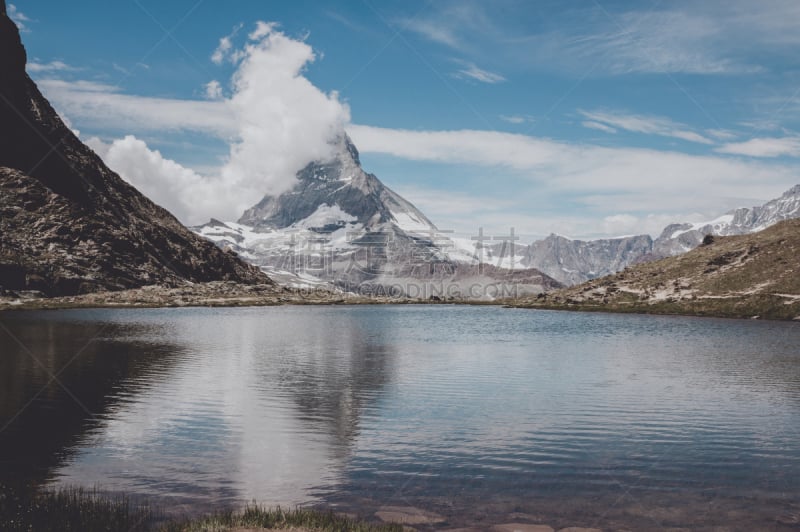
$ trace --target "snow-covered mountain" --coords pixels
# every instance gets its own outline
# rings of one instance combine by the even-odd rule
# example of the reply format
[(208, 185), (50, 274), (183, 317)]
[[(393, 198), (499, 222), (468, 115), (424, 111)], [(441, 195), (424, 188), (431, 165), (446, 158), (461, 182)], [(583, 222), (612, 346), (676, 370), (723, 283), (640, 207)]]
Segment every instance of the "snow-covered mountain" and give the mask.
[(760, 231), (786, 219), (800, 218), (800, 185), (796, 185), (778, 198), (759, 206), (735, 209), (708, 222), (672, 224), (666, 227), (655, 241), (648, 235), (643, 235), (588, 241), (574, 240), (554, 235), (525, 247), (516, 246), (515, 262), (523, 267), (533, 267), (567, 285), (573, 285), (620, 271), (628, 266), (641, 262), (678, 255), (689, 251), (700, 245), (706, 235), (724, 236), (747, 234)]
[(285, 284), (303, 287), (325, 286), (348, 290), (373, 290), (436, 295), (450, 289), (455, 297), (463, 297), (469, 287), (482, 295), (487, 291), (510, 290), (510, 284), (521, 290), (536, 292), (561, 284), (572, 285), (617, 272), (635, 263), (676, 255), (697, 247), (706, 235), (732, 235), (756, 232), (785, 219), (800, 217), (800, 185), (761, 206), (737, 209), (708, 222), (669, 225), (655, 241), (647, 234), (589, 241), (575, 240), (556, 235), (525, 245), (512, 241), (482, 243), (442, 233), (420, 210), (361, 168), (358, 151), (346, 134), (340, 138), (336, 157), (332, 161), (312, 163), (297, 174), (297, 184), (285, 194), (265, 197), (234, 223), (214, 220), (194, 230), (225, 248), (232, 249)]
[(297, 174), (297, 185), (289, 191), (279, 196), (265, 196), (258, 204), (247, 210), (239, 220), (239, 224), (253, 227), (256, 231), (285, 229), (293, 226), (306, 228), (321, 233), (329, 232), (347, 224), (357, 224), (363, 227), (376, 227), (388, 223), (407, 231), (418, 232), (436, 231), (434, 224), (412, 204), (383, 184), (375, 175), (367, 173), (362, 169), (358, 151), (350, 139), (344, 134), (339, 142), (339, 148), (334, 159), (328, 162), (310, 164)]
[(706, 235), (725, 236), (747, 234), (757, 232), (767, 228), (781, 221), (800, 217), (800, 185), (796, 185), (781, 196), (762, 205), (749, 208), (739, 208), (731, 211), (711, 221), (696, 223), (673, 224), (666, 227), (662, 233), (655, 241), (653, 247), (653, 255), (658, 258), (677, 255), (695, 248), (701, 243)]
[(341, 135), (335, 157), (331, 161), (311, 163), (297, 174), (297, 182), (291, 190), (277, 196), (267, 195), (235, 223), (215, 220), (195, 228), (196, 232), (261, 267), (277, 280), (296, 287), (311, 287), (323, 286), (363, 293), (387, 293), (421, 297), (488, 299), (521, 293), (536, 293), (560, 286), (557, 282), (537, 270), (525, 267), (507, 268), (491, 263), (473, 243), (451, 238), (444, 234), (417, 208), (381, 182), (378, 178), (362, 169), (357, 149), (346, 135)]

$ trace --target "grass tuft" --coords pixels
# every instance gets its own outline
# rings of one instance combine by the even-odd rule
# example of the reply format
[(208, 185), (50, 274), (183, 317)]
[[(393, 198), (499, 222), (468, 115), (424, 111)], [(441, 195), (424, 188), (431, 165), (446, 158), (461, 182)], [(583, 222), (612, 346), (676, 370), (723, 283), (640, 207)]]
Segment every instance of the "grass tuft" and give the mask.
[(156, 516), (147, 505), (134, 505), (126, 496), (108, 497), (102, 496), (96, 491), (89, 491), (79, 488), (73, 488), (50, 491), (29, 495), (20, 493), (0, 486), (0, 530), (11, 532), (22, 531), (71, 531), (100, 532), (122, 530), (134, 532), (150, 530)]
[(221, 511), (201, 518), (166, 521), (162, 513), (145, 504), (135, 504), (126, 496), (108, 497), (95, 490), (89, 491), (79, 488), (69, 488), (42, 492), (30, 495), (0, 486), (0, 530), (7, 532), (56, 532), (109, 532), (113, 531), (214, 532), (240, 528), (255, 529), (280, 529), (297, 528), (325, 532), (401, 532), (404, 527), (394, 524), (370, 524), (333, 513), (301, 508), (290, 510), (263, 507), (256, 504), (247, 505), (241, 512)]
[(213, 532), (229, 530), (235, 528), (260, 528), (269, 529), (302, 528), (323, 532), (345, 531), (354, 532), (403, 532), (403, 526), (395, 524), (372, 524), (359, 521), (332, 513), (300, 508), (292, 510), (286, 510), (279, 507), (275, 508), (267, 508), (257, 505), (248, 505), (242, 512), (220, 512), (204, 518), (169, 523), (161, 528), (165, 532)]

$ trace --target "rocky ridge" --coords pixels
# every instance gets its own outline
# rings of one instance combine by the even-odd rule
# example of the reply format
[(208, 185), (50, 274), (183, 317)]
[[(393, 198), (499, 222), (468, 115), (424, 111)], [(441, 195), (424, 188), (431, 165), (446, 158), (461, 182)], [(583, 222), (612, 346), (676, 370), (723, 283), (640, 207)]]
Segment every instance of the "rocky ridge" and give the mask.
[(63, 122), (25, 71), (27, 58), (17, 27), (5, 13), (5, 2), (0, 2), (0, 189), (0, 289), (7, 293), (18, 291), (35, 291), (52, 296), (131, 288), (154, 284), (177, 286), (190, 282), (227, 281), (255, 284), (271, 284), (270, 279), (256, 268), (219, 249), (182, 226), (171, 214), (148, 199), (110, 170), (94, 152), (82, 143)]
[(545, 239), (535, 242), (523, 250), (521, 263), (538, 269), (567, 285), (579, 284), (589, 279), (601, 277), (617, 272), (634, 263), (652, 250), (653, 242), (649, 235), (641, 235), (611, 239), (603, 239), (587, 241), (569, 239), (559, 235), (551, 235)]
[(522, 267), (533, 267), (566, 285), (571, 286), (620, 271), (630, 265), (678, 255), (698, 247), (707, 235), (724, 236), (747, 234), (763, 230), (781, 221), (800, 217), (800, 184), (786, 191), (780, 198), (771, 200), (759, 206), (735, 209), (711, 221), (696, 223), (678, 223), (668, 225), (654, 241), (649, 235), (640, 235), (587, 241), (570, 239), (556, 234), (526, 246), (516, 246), (514, 261)]
[(537, 297), (515, 301), (513, 305), (535, 308), (699, 315), (733, 317), (756, 317), (774, 319), (800, 320), (800, 218), (780, 222), (757, 233), (733, 236), (708, 238), (700, 247), (681, 255), (632, 266), (619, 273)]

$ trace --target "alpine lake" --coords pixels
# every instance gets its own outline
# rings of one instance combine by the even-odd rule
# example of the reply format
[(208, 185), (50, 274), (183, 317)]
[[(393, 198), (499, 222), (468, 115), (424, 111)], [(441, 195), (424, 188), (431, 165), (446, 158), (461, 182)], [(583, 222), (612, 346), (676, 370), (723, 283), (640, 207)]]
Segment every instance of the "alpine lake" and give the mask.
[(800, 323), (540, 311), (483, 306), (420, 305), (61, 310), (0, 313), (0, 484), (45, 487), (78, 486), (139, 497), (187, 515), (251, 503), (328, 508), (372, 519), (385, 508), (412, 508), (436, 517), (414, 526), (421, 529), (488, 528), (497, 523), (523, 522), (617, 530), (792, 530), (800, 526)]

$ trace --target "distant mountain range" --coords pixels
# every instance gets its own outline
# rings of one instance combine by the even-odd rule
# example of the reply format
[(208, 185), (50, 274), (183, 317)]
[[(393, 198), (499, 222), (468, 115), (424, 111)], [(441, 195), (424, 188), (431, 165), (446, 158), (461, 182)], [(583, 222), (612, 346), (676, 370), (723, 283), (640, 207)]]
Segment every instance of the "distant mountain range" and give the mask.
[(653, 245), (653, 255), (658, 258), (674, 256), (695, 248), (701, 243), (706, 235), (726, 236), (747, 234), (763, 230), (781, 221), (800, 217), (800, 185), (796, 185), (778, 198), (767, 202), (762, 205), (749, 208), (739, 208), (731, 211), (710, 222), (674, 224), (667, 226)]
[(295, 287), (332, 287), (340, 290), (444, 299), (455, 298), (492, 299), (511, 290), (520, 294), (546, 291), (562, 285), (533, 268), (506, 269), (481, 260), (473, 247), (460, 245), (443, 233), (417, 208), (381, 182), (378, 178), (362, 169), (357, 149), (345, 134), (338, 141), (337, 155), (332, 161), (312, 163), (297, 174), (297, 182), (292, 189), (278, 196), (266, 196), (234, 223), (215, 220), (193, 229), (198, 233), (263, 268), (274, 278)]
[(618, 272), (632, 265), (682, 253), (697, 247), (707, 235), (734, 235), (759, 231), (780, 221), (800, 216), (800, 185), (762, 206), (737, 209), (709, 222), (669, 225), (656, 240), (644, 235), (585, 241), (553, 235), (526, 246), (512, 242), (480, 242), (443, 233), (418, 209), (361, 167), (358, 150), (344, 134), (339, 141), (338, 155), (332, 161), (311, 164), (297, 174), (297, 184), (289, 191), (278, 196), (266, 196), (235, 223), (214, 220), (193, 230), (263, 268), (279, 281), (299, 287), (326, 286), (345, 290), (403, 288), (436, 293), (436, 287), (449, 286), (454, 295), (463, 297), (467, 287), (482, 283), (508, 291), (511, 279), (519, 281), (524, 292), (545, 291), (561, 285), (570, 286)]
[[(761, 231), (733, 236), (718, 236), (706, 239), (701, 245), (684, 254), (632, 266), (619, 273), (514, 303), (520, 306), (538, 308), (720, 316), (800, 320), (800, 219), (791, 219), (778, 222)], [(732, 228), (733, 218), (728, 224), (729, 231), (741, 230)], [(754, 220), (763, 211), (755, 210)]]
[(83, 144), (63, 122), (26, 73), (27, 57), (16, 26), (7, 15), (4, 1), (0, 0), (0, 295), (23, 291), (35, 291), (51, 296), (140, 287), (154, 284), (177, 286), (206, 281), (234, 281), (238, 283), (273, 283), (260, 270), (225, 252), (185, 228), (169, 213), (149, 200), (109, 169), (93, 151)]
[(535, 268), (566, 285), (574, 285), (620, 271), (629, 266), (639, 263), (682, 254), (699, 246), (706, 235), (724, 236), (746, 234), (760, 231), (781, 221), (800, 217), (800, 184), (783, 193), (781, 197), (767, 202), (760, 206), (736, 209), (708, 222), (671, 224), (664, 229), (659, 237), (654, 240), (648, 235), (642, 235), (586, 241), (569, 239), (563, 236), (553, 235), (527, 246), (515, 245), (513, 263), (518, 267)]

